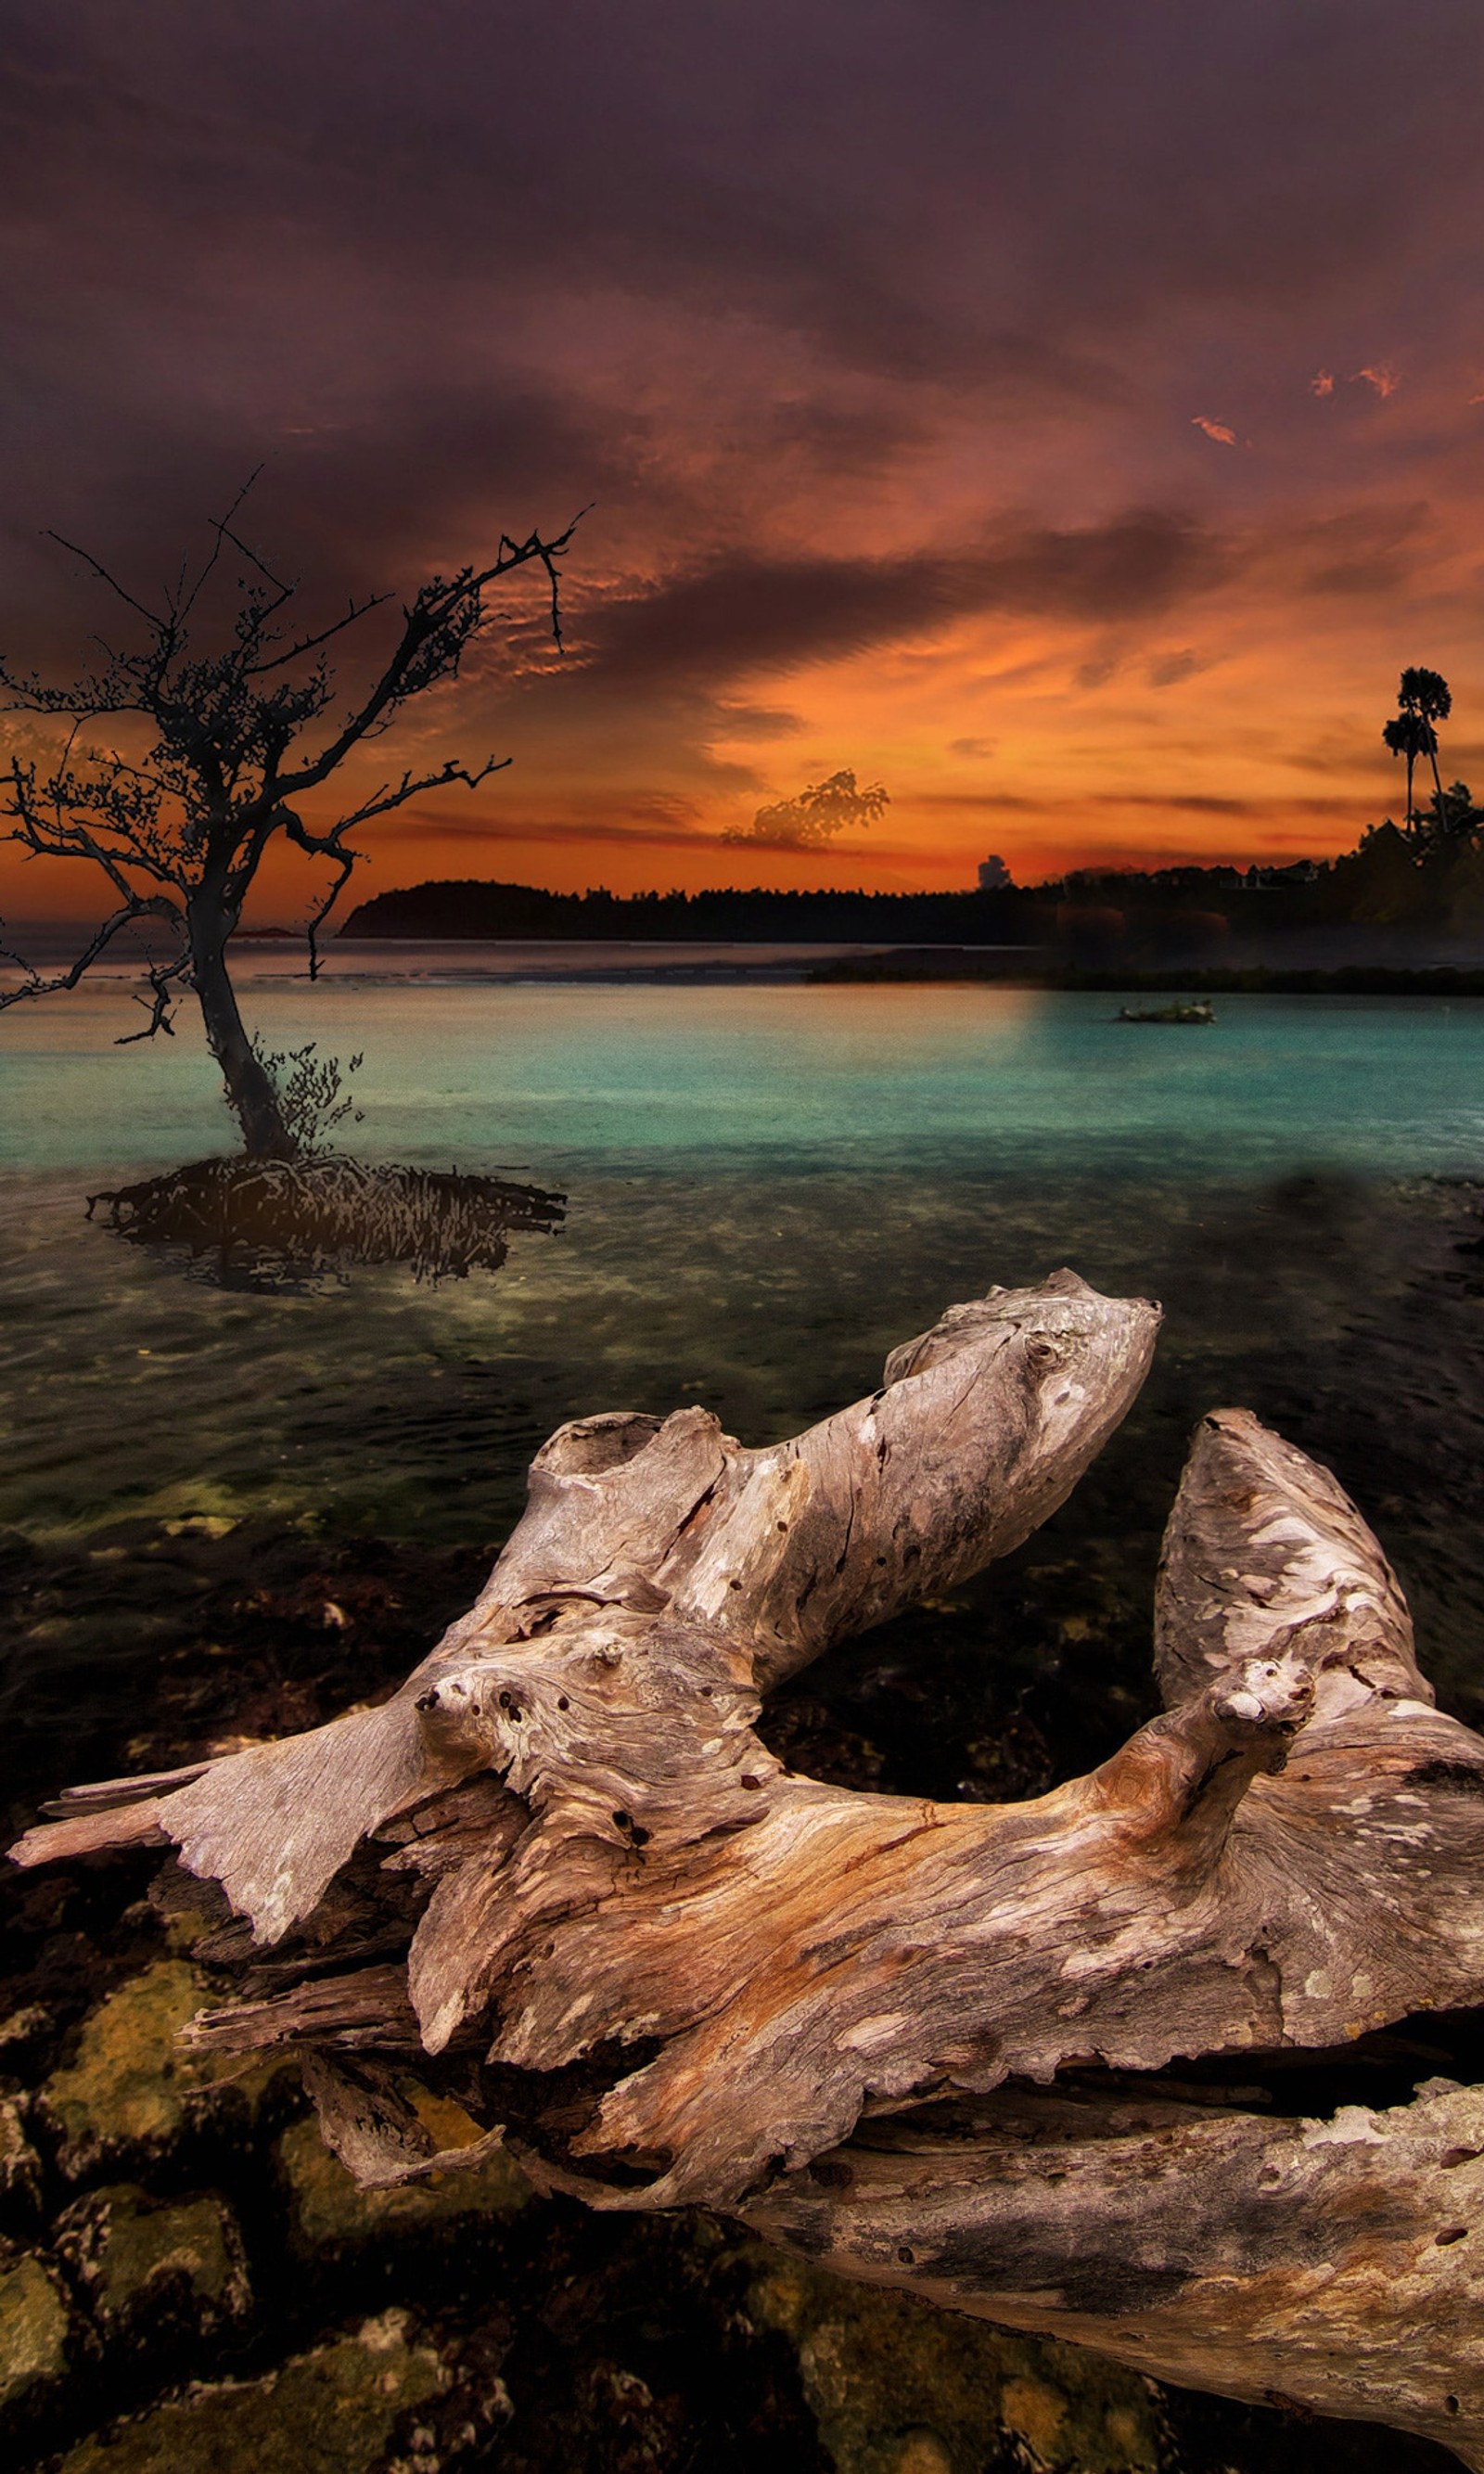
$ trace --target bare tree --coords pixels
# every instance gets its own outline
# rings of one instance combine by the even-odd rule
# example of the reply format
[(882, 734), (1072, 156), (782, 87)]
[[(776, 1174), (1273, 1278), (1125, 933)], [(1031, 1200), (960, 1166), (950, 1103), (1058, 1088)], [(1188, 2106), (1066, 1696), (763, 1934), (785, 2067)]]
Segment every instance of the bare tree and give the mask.
[[(72, 684), (51, 688), (0, 663), (9, 707), (63, 724), (65, 740), (50, 771), (17, 755), (2, 777), (12, 839), (30, 856), (85, 861), (106, 878), (115, 902), (70, 965), (47, 977), (28, 966), (20, 985), (0, 994), (0, 1007), (74, 986), (134, 923), (160, 923), (166, 951), (147, 962), (146, 1038), (169, 1030), (180, 994), (194, 994), (249, 1155), (290, 1158), (299, 1148), (268, 1063), (243, 1025), (226, 957), (251, 886), (276, 837), (328, 863), (333, 874), (307, 925), (311, 977), (319, 970), (317, 938), (360, 857), (346, 837), (361, 825), (455, 782), (474, 788), (511, 760), (458, 761), (387, 779), (331, 822), (301, 811), (356, 751), (391, 727), (407, 702), (458, 674), (465, 649), (489, 618), (489, 588), (521, 568), (539, 567), (548, 580), (552, 635), (560, 650), (559, 559), (573, 532), (500, 539), (494, 560), (428, 579), (402, 608), (395, 645), (365, 691), (342, 701), (326, 647), (392, 596), (355, 597), (336, 619), (302, 632), (289, 614), (299, 593), (245, 539), (238, 521), (250, 482), (211, 528), (209, 554), (156, 607), (130, 592), (92, 555), (62, 539), (143, 627), (135, 650), (104, 645), (102, 666)], [(226, 625), (208, 631), (201, 617), (231, 553), (244, 563)], [(127, 744), (94, 748), (83, 737), (91, 723), (118, 721)]]

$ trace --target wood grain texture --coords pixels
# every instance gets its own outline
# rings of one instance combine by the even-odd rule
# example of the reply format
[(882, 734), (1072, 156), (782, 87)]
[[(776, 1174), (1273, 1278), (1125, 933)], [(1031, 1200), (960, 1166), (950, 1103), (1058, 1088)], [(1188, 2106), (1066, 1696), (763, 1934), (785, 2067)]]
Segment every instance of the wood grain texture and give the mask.
[(1484, 2466), (1484, 2091), (1441, 2085), (1399, 2108), (1341, 2107), (1330, 2119), (1280, 2120), (1150, 2097), (1100, 2103), (1031, 2090), (957, 2108), (957, 2121), (876, 2124), (742, 2211), (753, 2229), (838, 2271), (1009, 2326), (1074, 2339), (1153, 2376), (1258, 2403), (1297, 2401), (1323, 2414), (1378, 2420), (1444, 2443), (1472, 2467)]
[[(171, 1777), (74, 1791), (14, 1852), (19, 1861), (156, 1835), (236, 1911), (207, 1948), (239, 1974), (242, 1997), (202, 2015), (195, 2041), (222, 2051), (302, 2048), (328, 2139), (363, 2180), (445, 2171), (392, 2076), (414, 2063), (491, 2127), (508, 2119), (532, 2174), (604, 2210), (718, 2204), (841, 2267), (1012, 2324), (1067, 2333), (1174, 2379), (1386, 2419), (1476, 2452), (1484, 2445), (1484, 2335), (1474, 2336), (1473, 2167), (1484, 2154), (1484, 2094), (1442, 2087), (1389, 2111), (1276, 2122), (1246, 2101), (1192, 2103), (1180, 2071), (1339, 2050), (1408, 2015), (1484, 2002), (1484, 1742), (1433, 1707), (1396, 1576), (1339, 1483), (1242, 1410), (1215, 1411), (1197, 1431), (1164, 1542), (1154, 1630), (1164, 1710), (1095, 1771), (1021, 1805), (963, 1805), (837, 1789), (785, 1771), (755, 1732), (763, 1694), (826, 1648), (1017, 1545), (1065, 1496), (1135, 1396), (1152, 1353), (1158, 1309), (1103, 1298), (1069, 1273), (958, 1306), (888, 1360), (881, 1389), (785, 1444), (747, 1451), (704, 1410), (586, 1418), (558, 1430), (532, 1464), (528, 1506), (476, 1602), (386, 1706)], [(1079, 2084), (1088, 2071), (1125, 2074), (1128, 2100)]]

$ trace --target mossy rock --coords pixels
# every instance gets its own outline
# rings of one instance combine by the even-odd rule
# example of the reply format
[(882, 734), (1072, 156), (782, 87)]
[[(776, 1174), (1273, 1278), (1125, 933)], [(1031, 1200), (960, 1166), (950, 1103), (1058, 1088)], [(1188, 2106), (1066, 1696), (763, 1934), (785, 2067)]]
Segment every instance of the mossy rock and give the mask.
[(138, 2187), (125, 2184), (95, 2192), (67, 2210), (57, 2225), (57, 2244), (106, 2342), (154, 2346), (172, 2340), (196, 2345), (210, 2341), (247, 2317), (252, 2300), (240, 2238), (231, 2209), (217, 2194), (207, 2194), (169, 2202), (155, 2201)]
[(49, 2269), (36, 2257), (22, 2253), (0, 2266), (0, 2427), (10, 2427), (53, 2397), (68, 2369), (72, 2332), (71, 2316), (64, 2297)]
[(987, 2474), (990, 2467), (1056, 2469), (1056, 2474), (1158, 2474), (1169, 2459), (1156, 2397), (1140, 2377), (1073, 2346), (1022, 2337), (888, 2291), (858, 2285), (761, 2249), (746, 2303), (751, 2319), (783, 2335), (795, 2354), (807, 2401), (838, 2474)]
[(59, 2170), (76, 2181), (112, 2166), (145, 2166), (167, 2153), (188, 2130), (250, 2126), (270, 2088), (282, 2082), (294, 2066), (280, 2058), (218, 2086), (234, 2065), (221, 2056), (192, 2053), (177, 2044), (178, 2032), (213, 1999), (202, 1978), (184, 1958), (158, 1960), (109, 1993), (83, 2023), (76, 2058), (46, 2080), (37, 2098), (37, 2117), (57, 2137)]
[[(531, 2186), (510, 2155), (499, 2149), (481, 2165), (385, 2190), (362, 2189), (325, 2144), (315, 2120), (296, 2121), (279, 2139), (276, 2153), (288, 2202), (291, 2248), (300, 2259), (322, 2261), (377, 2244), (435, 2237), (442, 2231), (468, 2233), (473, 2219), (507, 2223), (532, 2199)], [(478, 2126), (457, 2105), (420, 2090), (412, 2093), (416, 2109), (441, 2148), (468, 2146), (480, 2136)]]
[(61, 2461), (61, 2474), (369, 2474), (382, 2462), (401, 2417), (441, 2395), (450, 2379), (434, 2349), (409, 2341), (405, 2313), (393, 2311), (364, 2324), (358, 2333), (291, 2360), (265, 2377), (252, 2382), (204, 2385), (122, 2425), (86, 2438)]
[(21, 2107), (14, 2099), (0, 2100), (0, 2204), (8, 2221), (34, 2219), (39, 2203), (41, 2185), (41, 2162), (30, 2138)]

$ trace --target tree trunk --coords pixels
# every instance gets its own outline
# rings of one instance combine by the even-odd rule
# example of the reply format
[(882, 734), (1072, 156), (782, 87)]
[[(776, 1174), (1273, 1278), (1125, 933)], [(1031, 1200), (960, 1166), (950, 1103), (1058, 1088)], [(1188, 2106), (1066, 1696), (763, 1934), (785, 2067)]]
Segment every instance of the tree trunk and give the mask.
[(211, 888), (194, 894), (187, 905), (192, 982), (200, 1006), (209, 1047), (222, 1071), (229, 1104), (238, 1120), (246, 1152), (251, 1157), (294, 1158), (297, 1148), (285, 1125), (275, 1085), (244, 1029), (227, 964), (226, 946), (238, 922), (223, 898)]
[[(607, 2211), (707, 2202), (850, 2272), (1014, 2325), (1068, 2335), (1175, 2381), (1392, 2421), (1484, 2461), (1484, 2094), (1439, 2074), (1477, 2035), (1458, 2015), (1484, 2001), (1484, 1742), (1434, 1709), (1386, 1557), (1334, 1479), (1239, 1410), (1202, 1421), (1171, 1518), (1157, 1593), (1155, 1656), (1165, 1710), (1096, 1771), (1020, 1806), (964, 1806), (831, 1788), (786, 1771), (754, 1732), (763, 1692), (834, 1644), (1018, 1544), (1065, 1496), (1133, 1398), (1150, 1360), (1158, 1310), (1057, 1274), (1038, 1289), (972, 1300), (888, 1359), (882, 1389), (787, 1444), (744, 1451), (703, 1411), (585, 1419), (559, 1430), (533, 1463), (529, 1504), (479, 1599), (389, 1705), (165, 1778), (72, 1791), (15, 1852), (21, 1862), (153, 1840), (228, 1895), (205, 1956), (236, 1973), (241, 1999), (201, 2016), (195, 2041), (222, 2051), (299, 2046), (327, 2137), (363, 2180), (385, 2184), (482, 2157), (499, 2124), (538, 2179)], [(436, 2155), (399, 2081), (416, 2071), (490, 2126), (476, 2148)]]

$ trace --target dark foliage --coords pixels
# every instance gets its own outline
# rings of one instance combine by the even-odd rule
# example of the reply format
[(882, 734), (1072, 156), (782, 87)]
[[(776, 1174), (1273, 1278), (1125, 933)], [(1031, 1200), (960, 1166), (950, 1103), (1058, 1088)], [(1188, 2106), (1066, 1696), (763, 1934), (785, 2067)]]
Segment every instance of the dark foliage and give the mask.
[(875, 894), (857, 891), (712, 890), (692, 894), (676, 891), (619, 897), (601, 889), (576, 895), (497, 882), (467, 880), (429, 883), (374, 897), (356, 908), (345, 921), (341, 935), (411, 939), (822, 940), (862, 937), (995, 938), (1012, 933), (1017, 910), (1030, 897), (971, 894)]
[(1156, 968), (1162, 958), (1216, 958), (1223, 948), (1297, 931), (1353, 926), (1418, 932), (1472, 930), (1484, 923), (1484, 844), (1469, 787), (1457, 782), (1407, 835), (1389, 823), (1368, 829), (1355, 850), (1328, 862), (1302, 861), (1289, 868), (1180, 867), (1151, 871), (1083, 869), (1042, 885), (957, 892), (878, 893), (855, 889), (719, 888), (617, 896), (601, 888), (574, 895), (496, 881), (434, 881), (376, 896), (351, 912), (341, 933), (346, 937), (444, 940), (547, 940), (653, 942), (861, 942), (1052, 950), (1086, 969), (1121, 958)]

